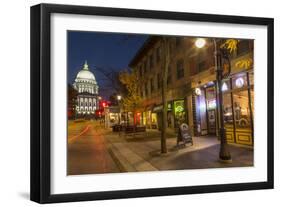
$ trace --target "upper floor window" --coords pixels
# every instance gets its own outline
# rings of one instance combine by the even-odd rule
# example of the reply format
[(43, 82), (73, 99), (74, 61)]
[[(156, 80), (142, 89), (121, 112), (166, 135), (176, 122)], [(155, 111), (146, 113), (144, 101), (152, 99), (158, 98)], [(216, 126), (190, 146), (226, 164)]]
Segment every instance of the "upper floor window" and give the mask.
[(147, 69), (147, 62), (145, 61), (143, 65), (143, 72), (146, 73)]
[(150, 80), (151, 92), (155, 91), (154, 90), (154, 81), (153, 80), (155, 79), (151, 78)]
[(148, 81), (145, 86), (145, 93), (147, 97), (149, 94), (149, 81)]
[(179, 60), (178, 62), (177, 60), (177, 79), (180, 79), (184, 77), (184, 69), (183, 60)]
[(168, 68), (167, 81), (167, 85), (171, 84), (172, 80), (171, 67), (170, 65)]
[(237, 49), (237, 54), (238, 56), (245, 53), (249, 51), (250, 47), (249, 49), (249, 41), (245, 40), (241, 40), (238, 42)]
[(157, 88), (160, 89), (161, 87), (161, 76), (159, 72), (157, 75)]
[(141, 78), (142, 74), (142, 65), (140, 65), (139, 68), (139, 75)]
[(182, 37), (176, 37), (176, 47), (179, 47), (181, 45), (182, 41)]
[(156, 50), (156, 61), (159, 62), (161, 58), (159, 57), (161, 56), (160, 51), (160, 45)]
[(151, 54), (149, 58), (150, 64), (150, 68), (151, 70), (154, 65), (153, 54)]
[(207, 61), (203, 60), (199, 62), (198, 65), (198, 71), (201, 72), (205, 70), (206, 68), (206, 62)]

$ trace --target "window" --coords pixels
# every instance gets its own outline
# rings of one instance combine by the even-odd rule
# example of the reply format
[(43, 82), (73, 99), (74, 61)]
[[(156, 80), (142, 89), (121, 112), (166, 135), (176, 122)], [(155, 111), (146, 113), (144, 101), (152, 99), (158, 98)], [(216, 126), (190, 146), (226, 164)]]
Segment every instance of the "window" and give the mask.
[(250, 110), (249, 106), (248, 91), (246, 90), (242, 90), (244, 91), (241, 91), (233, 93), (233, 102), (234, 114), (234, 118), (236, 126), (236, 128), (249, 128), (251, 127)]
[(184, 77), (184, 73), (183, 60), (179, 60), (177, 63), (177, 79), (180, 79)]
[(139, 75), (141, 78), (142, 74), (142, 65), (140, 65), (139, 70)]
[(204, 71), (207, 67), (206, 66), (206, 61), (204, 60), (198, 63), (198, 71), (200, 72)]
[(159, 72), (157, 75), (157, 88), (160, 89), (161, 87), (161, 77)]
[(150, 68), (151, 70), (154, 65), (153, 54), (151, 54), (149, 60), (150, 58)]
[(237, 54), (238, 56), (245, 53), (249, 51), (249, 41), (245, 40), (240, 40), (237, 46)]
[(172, 79), (171, 70), (171, 66), (168, 67), (167, 81), (167, 85), (171, 84)]
[(147, 62), (145, 61), (143, 65), (143, 69), (144, 75), (146, 73), (147, 69)]
[(198, 72), (201, 72), (207, 69), (206, 58), (206, 54), (202, 52), (199, 52), (198, 55), (198, 63), (197, 68), (198, 66)]
[(247, 79), (246, 74), (240, 74), (238, 75), (232, 79), (232, 83), (233, 89), (239, 89), (245, 87), (247, 87), (248, 83), (247, 84)]
[(145, 86), (145, 95), (148, 96), (148, 94), (149, 88), (148, 90), (149, 85), (148, 87), (149, 82), (147, 82)]
[(154, 84), (153, 79), (152, 77), (150, 81), (151, 89), (151, 94), (154, 90)]
[(156, 59), (157, 63), (160, 62), (160, 45), (156, 50)]
[(182, 41), (182, 37), (176, 37), (176, 47), (179, 47)]

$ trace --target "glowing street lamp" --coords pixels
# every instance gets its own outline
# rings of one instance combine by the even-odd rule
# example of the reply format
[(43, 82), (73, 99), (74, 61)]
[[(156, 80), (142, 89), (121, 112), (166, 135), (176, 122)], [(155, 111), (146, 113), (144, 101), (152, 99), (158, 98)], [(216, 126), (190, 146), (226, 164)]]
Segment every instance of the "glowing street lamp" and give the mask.
[(121, 95), (117, 95), (117, 99), (119, 102), (122, 98)]
[(203, 48), (205, 46), (206, 42), (204, 38), (198, 38), (195, 42), (196, 47), (199, 48)]
[[(230, 73), (231, 67), (228, 55), (226, 53), (223, 49), (217, 46), (217, 43), (215, 38), (213, 38), (214, 49), (215, 67), (216, 75), (216, 79), (218, 94), (218, 103), (216, 106), (219, 113), (219, 126), (220, 146), (220, 151), (219, 155), (220, 161), (228, 163), (231, 163), (232, 161), (231, 155), (228, 149), (227, 141), (226, 136), (224, 125), (224, 117), (223, 106), (222, 85), (224, 90), (225, 89), (226, 89), (225, 85), (222, 84), (222, 80), (224, 77), (222, 64), (223, 58), (228, 60), (229, 68), (228, 74)], [(195, 42), (195, 46), (198, 48), (202, 48), (204, 47), (206, 43), (205, 39), (201, 38), (198, 38)]]

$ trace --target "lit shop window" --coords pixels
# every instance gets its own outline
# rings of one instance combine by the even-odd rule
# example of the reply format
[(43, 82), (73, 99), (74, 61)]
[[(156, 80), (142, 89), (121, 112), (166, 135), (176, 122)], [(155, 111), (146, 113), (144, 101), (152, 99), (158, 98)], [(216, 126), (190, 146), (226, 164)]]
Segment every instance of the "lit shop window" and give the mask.
[(231, 81), (227, 80), (223, 82), (221, 88), (222, 91), (225, 92), (230, 90), (230, 82)]
[(234, 117), (235, 123), (237, 128), (250, 128), (251, 126), (250, 111), (249, 104), (248, 91), (246, 90), (242, 90), (244, 91), (241, 91), (233, 93), (233, 101)]
[(224, 109), (223, 107), (224, 113), (224, 123), (226, 128), (232, 128), (233, 126), (233, 119), (232, 106), (231, 97), (231, 93), (226, 93), (228, 94), (224, 94), (223, 99), (223, 105)]
[(247, 82), (247, 78), (245, 74), (241, 74), (243, 75), (240, 75), (236, 77), (235, 76), (232, 80), (232, 83), (233, 89), (242, 88), (248, 85)]

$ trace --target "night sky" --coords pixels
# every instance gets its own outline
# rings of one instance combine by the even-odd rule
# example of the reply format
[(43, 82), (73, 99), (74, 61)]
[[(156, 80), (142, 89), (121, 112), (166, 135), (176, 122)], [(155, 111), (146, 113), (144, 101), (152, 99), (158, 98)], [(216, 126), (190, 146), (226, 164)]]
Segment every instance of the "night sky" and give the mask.
[(139, 49), (147, 39), (148, 35), (132, 35), (116, 33), (90, 32), (72, 31), (68, 31), (68, 46), (67, 50), (68, 58), (67, 56), (68, 66), (68, 83), (73, 84), (77, 73), (82, 69), (85, 60), (87, 60), (90, 69), (94, 74), (98, 83), (99, 87), (99, 95), (104, 98), (108, 98), (114, 91), (110, 90), (104, 86), (108, 85), (108, 79), (98, 70), (112, 71), (110, 70), (118, 71), (127, 68), (129, 63)]

